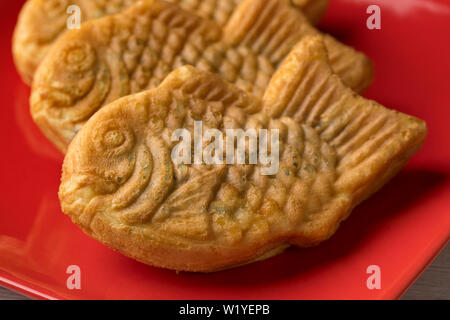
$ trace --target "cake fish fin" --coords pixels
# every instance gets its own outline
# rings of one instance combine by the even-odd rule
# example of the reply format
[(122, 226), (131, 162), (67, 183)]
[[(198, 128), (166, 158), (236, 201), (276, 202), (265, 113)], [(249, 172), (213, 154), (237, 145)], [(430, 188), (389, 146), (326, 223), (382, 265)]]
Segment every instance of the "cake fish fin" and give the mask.
[(191, 66), (183, 66), (170, 73), (165, 79), (159, 88), (164, 89), (182, 99), (190, 99), (190, 103), (191, 111), (198, 113), (208, 111), (198, 104), (207, 103), (220, 103), (216, 111), (220, 112), (222, 115), (226, 115), (226, 109), (233, 107), (245, 111), (242, 115), (242, 121), (245, 122), (245, 113), (252, 114), (261, 111), (262, 106), (260, 99), (247, 92), (240, 89), (236, 86), (225, 81), (217, 75), (209, 72), (202, 71)]
[(346, 86), (330, 67), (326, 48), (321, 37), (306, 37), (288, 56), (272, 79), (265, 93), (263, 100), (265, 111), (270, 117), (291, 117), (300, 123), (308, 125), (318, 132), (320, 138), (336, 149), (337, 156), (336, 179), (335, 187), (337, 192), (353, 195), (353, 206), (359, 203), (384, 184), (401, 169), (412, 155), (419, 150), (423, 143), (427, 133), (426, 124), (421, 120), (396, 111), (387, 109), (374, 101), (368, 100), (358, 95)]
[(211, 234), (210, 230), (211, 224), (210, 218), (208, 215), (208, 208), (209, 204), (214, 198), (222, 182), (223, 175), (226, 171), (226, 167), (223, 166), (213, 169), (187, 182), (170, 195), (158, 211), (153, 218), (152, 222), (161, 233), (184, 237), (185, 238), (199, 240), (205, 240), (209, 238)]
[(344, 83), (360, 93), (369, 86), (373, 77), (373, 67), (371, 61), (363, 54), (327, 35), (323, 34), (312, 26), (300, 11), (286, 4), (287, 0), (244, 0), (236, 9), (226, 26), (224, 30), (224, 38), (227, 43), (233, 46), (245, 45), (253, 51), (267, 56), (274, 65), (280, 64), (293, 47), (306, 36), (313, 35), (323, 35), (326, 46), (329, 52), (331, 64), (336, 73), (343, 79)]

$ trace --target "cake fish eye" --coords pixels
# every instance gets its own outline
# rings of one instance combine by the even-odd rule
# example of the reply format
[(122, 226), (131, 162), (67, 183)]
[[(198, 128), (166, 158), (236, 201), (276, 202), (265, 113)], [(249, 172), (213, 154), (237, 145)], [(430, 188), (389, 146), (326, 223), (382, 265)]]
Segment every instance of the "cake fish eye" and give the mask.
[(74, 41), (69, 43), (61, 49), (61, 55), (60, 59), (64, 64), (66, 69), (73, 73), (82, 73), (90, 70), (94, 63), (96, 59), (96, 55), (94, 50), (91, 45), (83, 41)]
[(107, 156), (120, 156), (130, 152), (133, 148), (135, 143), (134, 134), (127, 126), (120, 123), (114, 120), (108, 120), (108, 121), (100, 123), (99, 128), (97, 132), (93, 137), (94, 143), (98, 151), (102, 153), (106, 153)]
[(123, 133), (122, 133), (118, 130), (113, 130), (108, 132), (107, 132), (103, 138), (104, 143), (109, 147), (114, 148), (116, 148), (120, 146), (125, 142), (126, 138)]

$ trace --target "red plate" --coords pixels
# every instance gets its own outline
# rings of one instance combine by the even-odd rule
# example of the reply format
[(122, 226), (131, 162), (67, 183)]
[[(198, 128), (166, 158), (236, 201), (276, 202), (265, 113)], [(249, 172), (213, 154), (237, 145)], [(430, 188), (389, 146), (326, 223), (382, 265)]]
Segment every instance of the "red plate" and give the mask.
[[(45, 139), (30, 119), (28, 102), (29, 90), (20, 80), (14, 68), (10, 51), (12, 33), (22, 1), (1, 0), (0, 41), (1, 48), (0, 67), (2, 74), (0, 81), (0, 133), (3, 137), (0, 141), (1, 157), (0, 284), (31, 296), (41, 298), (80, 299), (284, 299), (396, 299), (410, 286), (448, 241), (450, 228), (450, 122), (450, 90), (449, 86), (450, 60), (450, 3), (446, 0), (333, 0), (321, 27), (343, 41), (365, 52), (375, 61), (376, 71), (375, 83), (365, 95), (390, 107), (426, 120), (429, 127), (429, 136), (424, 147), (403, 172), (377, 194), (357, 208), (332, 239), (318, 247), (304, 250), (292, 249), (273, 259), (228, 271), (205, 275), (180, 273), (149, 267), (122, 256), (86, 236), (61, 213), (57, 196), (62, 156)], [(366, 7), (377, 3), (381, 8), (382, 30), (368, 30), (366, 26)], [(81, 268), (81, 290), (68, 290), (66, 268), (74, 264)], [(381, 290), (369, 290), (366, 281), (369, 276), (366, 271), (371, 264), (381, 267)]]

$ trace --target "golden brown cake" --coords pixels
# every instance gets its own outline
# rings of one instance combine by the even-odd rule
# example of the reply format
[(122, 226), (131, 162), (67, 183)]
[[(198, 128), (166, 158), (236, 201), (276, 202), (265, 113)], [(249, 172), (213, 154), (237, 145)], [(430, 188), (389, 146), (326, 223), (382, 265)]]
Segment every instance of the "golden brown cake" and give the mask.
[[(316, 245), (332, 236), (354, 207), (377, 190), (401, 169), (423, 143), (427, 131), (424, 121), (389, 109), (355, 94), (331, 69), (325, 47), (320, 37), (306, 37), (285, 60), (273, 77), (262, 100), (210, 73), (203, 72), (189, 66), (182, 67), (171, 73), (158, 88), (119, 99), (98, 111), (83, 127), (71, 144), (65, 159), (59, 195), (63, 211), (90, 236), (130, 257), (150, 265), (177, 270), (209, 272), (233, 267), (275, 255), (290, 245), (305, 247)], [(204, 127), (219, 129), (223, 134), (228, 129), (266, 129), (279, 132), (279, 169), (274, 175), (262, 175), (264, 165), (216, 165), (175, 163), (172, 156), (175, 143), (171, 137), (176, 129), (185, 128), (192, 132), (196, 121), (202, 121)]]
[[(138, 0), (28, 0), (22, 9), (15, 32), (13, 44), (13, 51), (16, 65), (24, 81), (30, 84), (35, 71), (54, 43), (66, 29), (66, 22), (69, 16), (66, 10), (71, 5), (78, 5), (81, 10), (81, 17), (83, 21), (99, 18), (106, 15), (118, 13)], [(228, 19), (241, 0), (167, 0), (178, 4), (187, 10), (191, 10), (206, 18), (217, 21), (220, 25), (225, 25)], [(329, 0), (284, 0), (301, 9), (312, 23), (317, 23), (325, 12)]]
[[(81, 29), (68, 32), (56, 43), (38, 70), (33, 83), (30, 103), (32, 116), (45, 134), (63, 152), (86, 120), (104, 105), (120, 97), (158, 86), (171, 71), (189, 63), (201, 70), (218, 73), (226, 80), (260, 97), (277, 67), (299, 40), (306, 36), (320, 33), (310, 25), (299, 11), (278, 0), (244, 0), (223, 28), (216, 23), (200, 17), (173, 4), (158, 0), (147, 0), (139, 2), (123, 13), (84, 23)], [(372, 63), (362, 54), (324, 34), (324, 40), (328, 49), (332, 66), (346, 84), (359, 91), (367, 87), (372, 80)]]

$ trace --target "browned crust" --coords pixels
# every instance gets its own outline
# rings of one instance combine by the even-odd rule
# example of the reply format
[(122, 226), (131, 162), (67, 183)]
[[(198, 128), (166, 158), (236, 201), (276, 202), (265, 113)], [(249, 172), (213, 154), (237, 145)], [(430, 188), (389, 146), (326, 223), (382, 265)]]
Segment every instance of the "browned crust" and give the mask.
[[(53, 13), (49, 14), (44, 2), (53, 3), (55, 7), (61, 7), (64, 9), (70, 5), (79, 5), (82, 10), (82, 15), (83, 21), (99, 18), (105, 15), (116, 13), (125, 8), (137, 0), (125, 0), (118, 4), (117, 1), (112, 5), (105, 8), (99, 5), (106, 1), (94, 0), (73, 0), (69, 2), (66, 0), (28, 0), (25, 4), (20, 13), (17, 25), (14, 32), (13, 43), (13, 54), (15, 63), (19, 73), (25, 83), (31, 84), (33, 76), (37, 68), (49, 51), (51, 46), (65, 31), (65, 26), (60, 22), (68, 17), (65, 10), (60, 10)], [(179, 4), (183, 7), (210, 19), (215, 19), (222, 24), (226, 23), (232, 9), (239, 4), (240, 0), (206, 0), (212, 3), (208, 6), (202, 5), (205, 0), (191, 1), (193, 0), (168, 0)], [(292, 4), (301, 9), (312, 23), (315, 24), (320, 20), (327, 8), (328, 0), (292, 0)], [(204, 9), (210, 7), (216, 8), (212, 11)], [(221, 8), (227, 8), (225, 12), (220, 12)], [(227, 3), (225, 6), (223, 2)]]
[[(334, 234), (343, 220), (347, 218), (355, 206), (375, 192), (400, 170), (423, 143), (427, 132), (425, 123), (419, 119), (387, 109), (372, 101), (366, 100), (345, 87), (329, 66), (327, 53), (321, 37), (308, 37), (300, 43), (284, 62), (274, 76), (262, 100), (254, 97), (221, 80), (213, 74), (201, 72), (190, 67), (183, 67), (171, 73), (159, 88), (117, 100), (94, 115), (75, 138), (65, 159), (61, 188), (59, 194), (63, 211), (90, 236), (130, 257), (150, 265), (183, 271), (211, 272), (234, 267), (274, 255), (290, 244), (302, 247), (317, 245)], [(111, 168), (119, 159), (106, 166), (103, 152), (98, 154), (91, 141), (110, 116), (134, 129), (146, 128), (149, 119), (165, 128), (176, 119), (170, 117), (175, 113), (172, 97), (177, 97), (177, 103), (194, 109), (202, 101), (209, 102), (203, 105), (215, 105), (220, 100), (227, 115), (240, 115), (243, 126), (261, 112), (275, 121), (288, 118), (289, 130), (298, 130), (297, 124), (305, 127), (304, 143), (309, 145), (309, 152), (303, 153), (302, 161), (312, 168), (305, 170), (292, 171), (294, 181), (287, 190), (280, 182), (283, 176), (277, 174), (259, 196), (264, 204), (254, 211), (245, 211), (254, 219), (248, 232), (242, 233), (242, 237), (234, 238), (236, 226), (214, 220), (218, 213), (209, 201), (206, 207), (200, 203), (212, 193), (216, 194), (214, 200), (231, 206), (230, 194), (239, 195), (230, 185), (241, 180), (234, 180), (232, 175), (222, 175), (216, 171), (203, 171), (200, 176), (210, 176), (194, 184), (194, 190), (185, 187), (199, 176), (188, 176), (187, 182), (175, 182), (160, 208), (172, 201), (171, 195), (193, 199), (183, 203), (187, 214), (171, 218), (172, 211), (168, 211), (167, 225), (140, 215), (138, 220), (123, 219), (122, 212), (109, 206), (117, 197), (112, 193)], [(134, 209), (153, 204), (145, 198), (132, 199), (130, 206)], [(207, 224), (205, 233), (194, 232), (199, 226), (202, 215), (211, 218)], [(258, 186), (259, 176), (252, 175), (252, 185)], [(280, 165), (285, 168), (295, 168), (283, 160)], [(204, 86), (217, 93), (210, 97)], [(296, 139), (283, 142), (294, 147)], [(271, 185), (279, 185), (279, 191), (271, 191)], [(145, 196), (151, 198), (155, 193), (146, 190)], [(199, 110), (200, 120), (208, 112)], [(242, 201), (251, 201), (247, 194)], [(159, 190), (164, 187), (153, 183)], [(182, 189), (185, 194), (176, 194)], [(102, 175), (107, 168), (109, 174)]]

